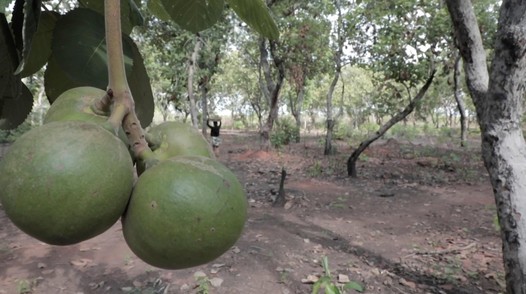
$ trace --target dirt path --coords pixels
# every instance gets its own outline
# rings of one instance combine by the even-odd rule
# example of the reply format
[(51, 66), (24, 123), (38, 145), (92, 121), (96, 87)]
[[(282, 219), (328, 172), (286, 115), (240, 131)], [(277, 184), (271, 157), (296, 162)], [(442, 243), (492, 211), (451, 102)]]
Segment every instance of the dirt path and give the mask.
[[(307, 280), (323, 274), (320, 260), (327, 255), (334, 282), (347, 277), (365, 287), (365, 293), (501, 293), (503, 280), (499, 234), (494, 225), (495, 212), (492, 193), (480, 161), (473, 158), (473, 151), (427, 150), (428, 146), (405, 144), (391, 141), (373, 146), (359, 166), (360, 179), (348, 179), (344, 174), (345, 147), (341, 146), (342, 153), (327, 160), (321, 156), (321, 148), (315, 138), (285, 148), (279, 152), (264, 152), (257, 149), (255, 136), (248, 134), (227, 133), (224, 137), (220, 160), (232, 169), (245, 185), (250, 206), (249, 217), (243, 236), (231, 250), (210, 264), (185, 270), (173, 271), (160, 270), (143, 263), (125, 246), (119, 222), (100, 236), (73, 246), (59, 247), (46, 245), (25, 235), (12, 225), (0, 207), (0, 293), (222, 293), (227, 294), (310, 293), (313, 287)], [(284, 208), (272, 208), (271, 200), (277, 190), (282, 165), (288, 170), (286, 185), (287, 202)], [(207, 278), (196, 278), (196, 273)]]

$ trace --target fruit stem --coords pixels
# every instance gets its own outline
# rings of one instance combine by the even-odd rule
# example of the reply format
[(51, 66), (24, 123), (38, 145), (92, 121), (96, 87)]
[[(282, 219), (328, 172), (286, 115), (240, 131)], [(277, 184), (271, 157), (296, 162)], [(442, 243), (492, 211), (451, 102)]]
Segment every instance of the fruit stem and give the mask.
[(105, 116), (109, 115), (111, 111), (112, 99), (107, 92), (105, 95), (99, 99), (94, 101), (94, 102), (91, 106), (91, 110), (95, 113), (99, 115), (103, 115)]
[(116, 131), (122, 124), (122, 126), (128, 138), (131, 147), (134, 153), (137, 158), (147, 157), (151, 151), (145, 139), (144, 132), (136, 115), (134, 106), (135, 106), (132, 94), (130, 90), (126, 75), (122, 42), (121, 18), (120, 7), (120, 0), (105, 0), (105, 21), (109, 82), (107, 92), (108, 97), (113, 100), (113, 109), (108, 121)]

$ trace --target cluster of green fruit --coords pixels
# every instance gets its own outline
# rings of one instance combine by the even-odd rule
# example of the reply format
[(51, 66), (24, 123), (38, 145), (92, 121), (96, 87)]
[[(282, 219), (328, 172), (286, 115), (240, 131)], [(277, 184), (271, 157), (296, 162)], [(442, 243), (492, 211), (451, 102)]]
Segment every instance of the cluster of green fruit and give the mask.
[[(131, 249), (139, 258), (156, 267), (174, 269), (186, 268), (206, 263), (220, 256), (236, 242), (243, 229), (247, 214), (247, 203), (243, 188), (233, 173), (226, 167), (217, 161), (206, 139), (196, 130), (182, 123), (170, 122), (153, 127), (146, 133), (153, 156), (147, 163), (134, 160), (129, 151), (127, 138), (122, 130), (116, 136), (103, 127), (109, 117), (96, 114), (91, 106), (106, 93), (102, 90), (89, 87), (81, 87), (66, 91), (52, 105), (46, 116), (44, 125), (33, 129), (22, 136), (15, 142), (0, 163), (0, 199), (8, 217), (24, 232), (46, 243), (57, 245), (70, 245), (89, 239), (105, 231), (121, 218), (124, 238)], [(135, 181), (134, 164), (138, 171), (139, 178)]]

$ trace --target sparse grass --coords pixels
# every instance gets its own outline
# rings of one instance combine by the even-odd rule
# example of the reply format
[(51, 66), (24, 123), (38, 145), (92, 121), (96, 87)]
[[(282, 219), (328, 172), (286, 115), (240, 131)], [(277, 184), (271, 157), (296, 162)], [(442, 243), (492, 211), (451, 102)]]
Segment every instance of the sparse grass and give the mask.
[(20, 279), (22, 280), (17, 280), (17, 293), (20, 294), (25, 294), (32, 293), (33, 283), (26, 279)]
[[(322, 258), (322, 265), (324, 274), (318, 280), (313, 286), (312, 294), (325, 293), (339, 294), (343, 294), (347, 293), (347, 290), (354, 290), (361, 293), (365, 290), (363, 286), (360, 283), (353, 281), (343, 284), (338, 283), (334, 281), (329, 268), (328, 259), (325, 255)], [(321, 292), (323, 288), (324, 292)]]

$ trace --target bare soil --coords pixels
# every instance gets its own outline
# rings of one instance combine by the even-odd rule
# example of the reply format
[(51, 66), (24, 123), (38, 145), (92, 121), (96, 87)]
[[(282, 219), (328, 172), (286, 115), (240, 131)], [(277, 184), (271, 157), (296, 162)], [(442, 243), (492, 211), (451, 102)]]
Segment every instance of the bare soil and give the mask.
[[(314, 279), (324, 274), (320, 262), (325, 255), (328, 259), (334, 284), (347, 278), (363, 286), (366, 293), (504, 293), (504, 280), (499, 232), (494, 220), (496, 215), (493, 197), (487, 174), (480, 159), (478, 143), (474, 142), (466, 150), (448, 143), (440, 143), (428, 140), (412, 143), (390, 139), (376, 143), (366, 151), (358, 165), (359, 179), (351, 179), (346, 176), (346, 160), (352, 151), (345, 142), (338, 142), (338, 153), (325, 158), (319, 137), (305, 137), (302, 141), (277, 150), (265, 151), (259, 149), (257, 133), (224, 132), (219, 160), (236, 173), (245, 187), (250, 206), (249, 217), (242, 237), (232, 249), (210, 264), (184, 270), (171, 271), (158, 269), (145, 264), (130, 251), (124, 241), (119, 223), (100, 236), (76, 245), (60, 247), (44, 244), (24, 234), (13, 225), (0, 207), (0, 294), (23, 293), (169, 293), (266, 294), (311, 293)], [(287, 171), (285, 186), (286, 201), (284, 207), (273, 207), (272, 202), (278, 191), (282, 167)], [(353, 289), (346, 293), (358, 293)]]

